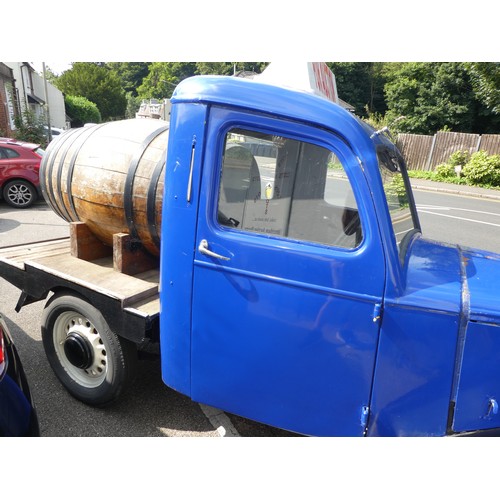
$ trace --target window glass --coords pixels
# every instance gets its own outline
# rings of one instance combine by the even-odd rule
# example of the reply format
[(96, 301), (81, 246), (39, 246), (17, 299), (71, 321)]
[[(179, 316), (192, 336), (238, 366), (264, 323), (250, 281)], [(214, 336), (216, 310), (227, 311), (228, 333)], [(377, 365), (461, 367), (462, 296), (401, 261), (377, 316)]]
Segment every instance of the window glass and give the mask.
[(336, 155), (328, 149), (309, 143), (282, 137), (234, 129), (227, 135), (223, 162), (218, 211), (219, 224), (240, 230), (353, 249), (362, 241), (362, 231), (355, 198), (343, 167)]
[(415, 229), (415, 225), (411, 210), (410, 199), (403, 175), (404, 165), (403, 160), (391, 150), (387, 149), (379, 149), (378, 153), (379, 167), (382, 178), (383, 185), (389, 208), (392, 223), (398, 246), (399, 247), (405, 236)]
[(3, 147), (1, 148), (0, 149), (0, 158), (4, 159), (13, 158), (19, 157), (19, 154), (14, 150), (10, 148)]

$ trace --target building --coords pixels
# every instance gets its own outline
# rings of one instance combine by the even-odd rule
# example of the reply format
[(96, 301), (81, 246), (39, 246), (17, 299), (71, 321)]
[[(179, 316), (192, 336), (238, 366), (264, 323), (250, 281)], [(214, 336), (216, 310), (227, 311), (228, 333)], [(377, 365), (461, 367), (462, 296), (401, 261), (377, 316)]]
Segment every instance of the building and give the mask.
[(23, 111), (27, 109), (33, 112), (36, 117), (46, 119), (50, 115), (50, 123), (51, 127), (64, 129), (68, 127), (68, 121), (66, 116), (64, 98), (63, 93), (49, 82), (47, 82), (47, 96), (45, 90), (45, 83), (43, 79), (28, 62), (7, 62), (0, 64), (10, 69), (13, 79), (12, 94), (11, 98), (14, 109), (13, 113), (21, 116)]
[(164, 100), (152, 99), (148, 100), (144, 99), (142, 102), (138, 111), (136, 114), (136, 118), (146, 118), (161, 119), (166, 121), (170, 121), (170, 110), (171, 108), (170, 99), (162, 99)]
[(4, 63), (0, 63), (0, 136), (5, 136), (10, 137), (15, 129), (15, 125), (14, 121), (18, 107), (17, 103), (15, 100), (16, 95), (15, 88), (15, 82), (12, 69)]

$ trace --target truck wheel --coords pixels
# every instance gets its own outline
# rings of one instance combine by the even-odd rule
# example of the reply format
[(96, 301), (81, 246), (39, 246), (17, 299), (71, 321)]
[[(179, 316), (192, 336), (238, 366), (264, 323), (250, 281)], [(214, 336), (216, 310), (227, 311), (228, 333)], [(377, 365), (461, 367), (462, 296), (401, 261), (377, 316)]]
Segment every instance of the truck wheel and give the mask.
[(136, 348), (133, 343), (116, 335), (109, 327), (99, 310), (78, 296), (65, 294), (59, 294), (52, 297), (46, 305), (42, 319), (42, 339), (46, 355), (53, 371), (70, 394), (85, 403), (94, 406), (103, 406), (115, 400), (134, 378), (137, 358)]

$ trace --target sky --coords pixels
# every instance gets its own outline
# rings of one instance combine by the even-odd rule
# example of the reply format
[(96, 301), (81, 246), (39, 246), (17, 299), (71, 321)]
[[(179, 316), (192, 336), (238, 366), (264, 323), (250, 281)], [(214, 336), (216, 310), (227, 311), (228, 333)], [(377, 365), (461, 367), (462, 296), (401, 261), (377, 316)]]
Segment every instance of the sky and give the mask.
[[(488, 16), (482, 15), (473, 23), (449, 1), (421, 0), (408, 16), (398, 0), (358, 1), (354, 9), (352, 2), (334, 2), (328, 8), (328, 2), (311, 0), (295, 8), (282, 1), (255, 0), (239, 13), (233, 1), (192, 2), (192, 14), (187, 18), (183, 2), (169, 3), (153, 0), (141, 0), (140, 8), (135, 14), (127, 7), (116, 8), (115, 4), (89, 0), (74, 15), (62, 0), (52, 0), (51, 9), (42, 9), (32, 0), (25, 0), (37, 13), (37, 28), (20, 37), (16, 23), (8, 23), (1, 28), (4, 39), (13, 41), (0, 46), (1, 59), (8, 61), (36, 61), (39, 68), (43, 60), (56, 74), (70, 68), (68, 61), (263, 61), (284, 60), (327, 61), (494, 61), (499, 59), (497, 16), (493, 15), (494, 6), (484, 0), (474, 1), (474, 12), (490, 12)], [(54, 11), (60, 12), (60, 16), (53, 16)]]
[(43, 70), (43, 62), (45, 62), (45, 67), (51, 69), (51, 71), (57, 75), (61, 75), (65, 71), (71, 69), (71, 63), (59, 62), (50, 62), (45, 61), (41, 62), (30, 62), (35, 70), (41, 74)]

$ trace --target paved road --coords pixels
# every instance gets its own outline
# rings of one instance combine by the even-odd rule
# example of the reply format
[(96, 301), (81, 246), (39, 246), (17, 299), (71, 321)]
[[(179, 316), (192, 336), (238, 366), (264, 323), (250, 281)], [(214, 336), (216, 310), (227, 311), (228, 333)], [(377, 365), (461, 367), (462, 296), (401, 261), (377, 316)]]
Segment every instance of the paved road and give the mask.
[(432, 182), (424, 183), (420, 180), (414, 182), (414, 193), (423, 235), (427, 238), (500, 253), (500, 191), (493, 191), (476, 188), (449, 185)]

